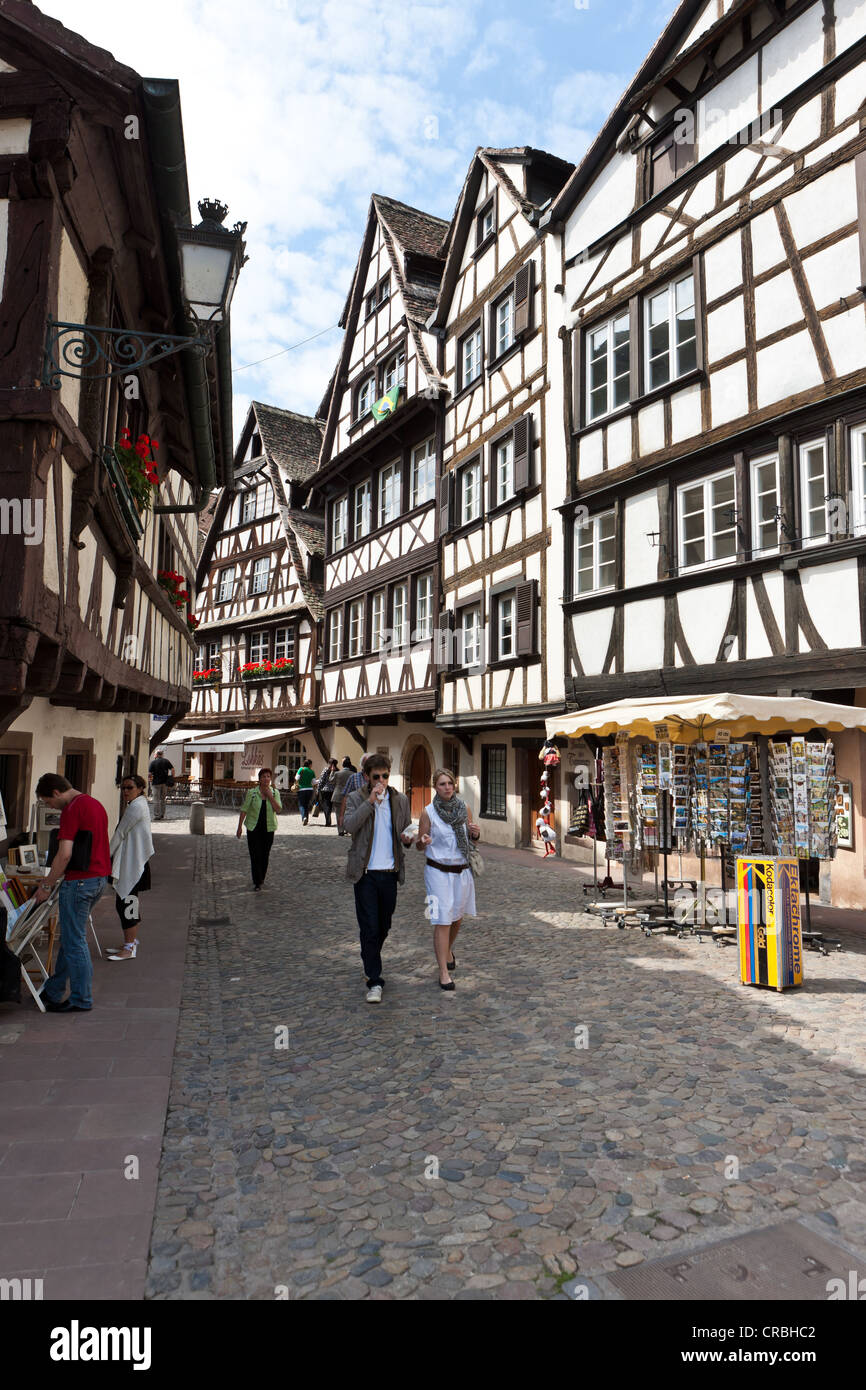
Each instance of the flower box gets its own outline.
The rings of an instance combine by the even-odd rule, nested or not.
[[[193,687],[198,688],[204,686],[217,686],[221,684],[222,678],[221,670],[217,668],[211,668],[207,670],[193,673]]]
[[[293,659],[287,658],[281,658],[273,662],[269,661],[243,664],[239,669],[240,678],[243,683],[256,682],[271,682],[288,679],[294,677],[295,672]]]

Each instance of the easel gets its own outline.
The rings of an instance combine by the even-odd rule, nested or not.
[[[54,926],[57,917],[60,885],[56,884],[45,901],[40,904],[28,904],[14,925],[6,943],[9,948],[19,959],[22,965],[21,975],[39,1010],[44,1013],[45,1007],[40,997],[41,989],[49,976],[54,943]],[[48,966],[44,965],[34,945],[36,939],[47,927],[49,934],[49,947]],[[35,963],[35,972],[32,966],[25,965],[25,961],[31,957]],[[36,975],[39,985],[39,989],[31,978],[32,973]]]

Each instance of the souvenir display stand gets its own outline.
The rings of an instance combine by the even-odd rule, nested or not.
[[[49,977],[50,971],[37,952],[35,943],[40,933],[47,929],[52,918],[56,918],[59,905],[60,883],[56,883],[44,903],[38,904],[31,901],[26,904],[7,931],[6,944],[22,963],[21,978],[29,990],[39,1010],[44,1013],[45,1009],[40,997],[42,985]],[[53,942],[53,931],[49,937]],[[31,976],[36,976],[36,984]]]

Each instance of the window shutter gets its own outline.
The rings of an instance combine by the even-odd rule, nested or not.
[[[535,635],[536,602],[537,580],[517,585],[515,598],[516,618],[516,652],[519,657],[534,654],[536,649]]]
[[[534,263],[531,259],[517,271],[515,279],[515,336],[525,333],[532,327],[532,304],[534,284]]]
[[[439,535],[447,534],[452,528],[453,473],[447,473],[440,477],[437,484],[437,497],[438,527]]]
[[[527,414],[515,423],[513,436],[514,474],[515,493],[519,493],[528,489],[530,482],[531,416]]]
[[[497,497],[496,474],[497,470],[496,457],[496,451],[497,445],[495,442],[488,447],[488,469],[489,473],[488,482],[488,510],[493,510],[497,504]]]
[[[438,629],[434,646],[434,662],[439,670],[451,670],[455,663],[454,643],[453,639],[454,629],[454,611],[445,609],[439,615]]]

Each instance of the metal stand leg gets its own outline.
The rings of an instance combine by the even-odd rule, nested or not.
[[[99,955],[101,959],[103,955],[101,948],[93,923],[92,915],[89,915],[88,919],[88,923],[93,936],[94,941]]]

